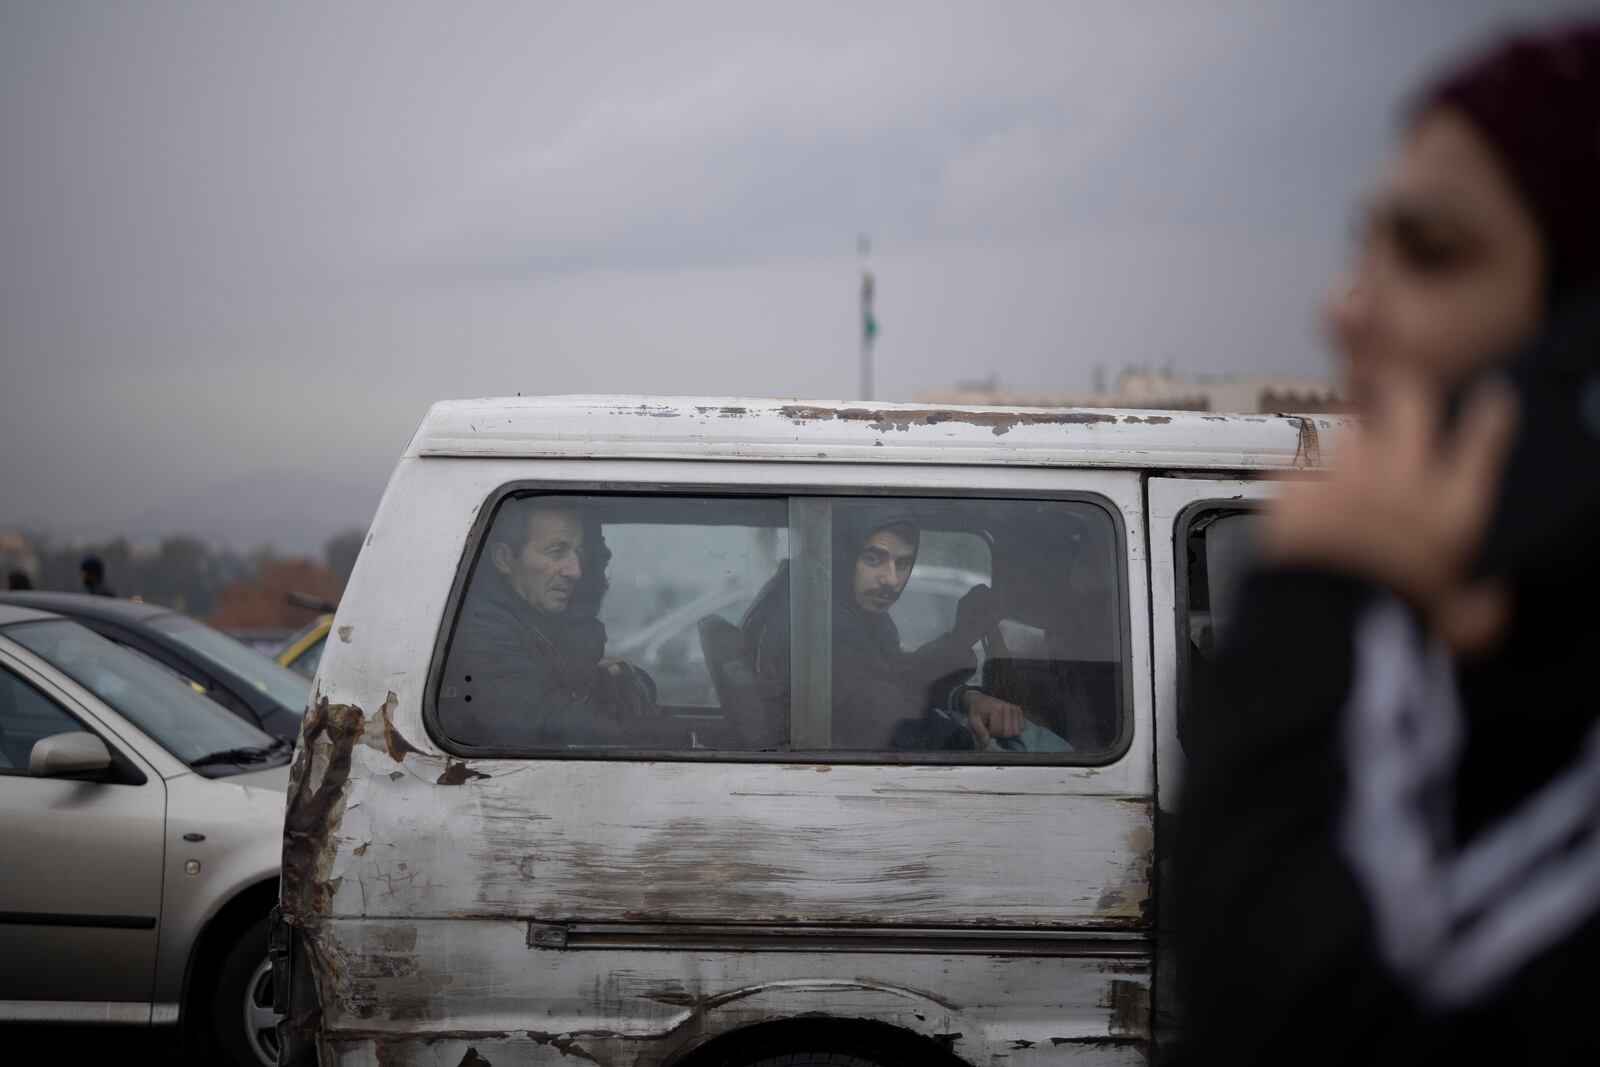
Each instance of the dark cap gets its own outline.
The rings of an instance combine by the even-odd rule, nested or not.
[[[1411,113],[1413,119],[1436,107],[1452,107],[1463,113],[1488,141],[1537,222],[1545,245],[1548,280],[1547,296],[1553,303],[1600,275],[1600,20],[1588,19],[1506,38],[1451,68],[1417,98]]]

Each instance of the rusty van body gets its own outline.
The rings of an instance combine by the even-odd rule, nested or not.
[[[1266,492],[1262,476],[1318,466],[1336,421],[1324,418],[569,396],[448,402],[431,409],[395,469],[336,617],[315,684],[290,785],[280,911],[272,942],[285,1064],[761,1064],[809,1051],[849,1064],[1133,1064],[1159,1059],[1172,1010],[1162,927],[1161,836],[1180,765],[1179,725],[1190,658],[1204,655],[1223,610],[1226,523]],[[774,734],[707,743],[732,718],[735,688],[711,635],[750,627],[738,615],[659,639],[654,716],[685,728],[686,743],[527,739],[461,727],[478,680],[450,666],[477,588],[492,580],[496,516],[518,501],[558,497],[539,506],[597,519],[583,566],[594,569],[601,518],[609,551],[608,648],[628,626],[742,598],[787,572],[793,651]],[[973,743],[956,712],[957,743],[843,744],[836,703],[850,650],[834,645],[850,618],[826,606],[830,579],[852,566],[840,515],[884,505],[915,518],[927,564],[929,633],[960,622],[966,585],[993,586],[984,637],[962,653],[1032,669],[1046,689],[1006,689],[1056,744],[1047,750]],[[1071,691],[1058,713],[1042,712],[1051,684]]]

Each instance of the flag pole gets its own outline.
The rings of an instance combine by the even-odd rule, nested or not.
[[[860,362],[860,398],[869,401],[873,399],[872,348],[877,330],[873,309],[875,280],[869,264],[870,242],[869,236],[863,233],[859,239],[859,250],[861,258],[861,300],[862,324]]]

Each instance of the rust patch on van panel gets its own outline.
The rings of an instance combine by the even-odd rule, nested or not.
[[[1126,958],[1110,958],[1101,960],[1096,963],[1095,969],[1098,973],[1114,975],[1148,975],[1150,964],[1148,959],[1132,957]]]
[[[537,1044],[553,1047],[565,1057],[570,1056],[597,1064],[603,1063],[596,1056],[579,1044],[577,1038],[570,1034],[557,1034],[534,1031],[527,1031],[526,1036]]]
[[[712,994],[695,994],[685,990],[681,984],[674,983],[669,987],[641,993],[643,999],[671,1006],[689,1009],[695,1016],[703,1016],[710,1010],[753,997],[764,995],[773,991],[774,987],[763,983]],[[932,1004],[952,1014],[959,1014],[962,1008],[953,1001],[939,996],[928,990],[904,984],[883,984],[862,978],[837,988],[874,993],[886,993],[916,1001]],[[926,1017],[919,1013],[916,1018],[925,1022]]]
[[[1314,419],[1302,417],[1297,420],[1299,424],[1299,436],[1296,453],[1293,462],[1293,467],[1316,467],[1321,466],[1320,441],[1316,423]]]
[[[420,1056],[433,1063],[438,1054],[431,1050],[442,1043],[466,1043],[457,1067],[493,1067],[494,1062],[482,1049],[498,1056],[496,1045],[507,1046],[513,1053],[513,1062],[526,1062],[518,1043],[525,1041],[555,1049],[565,1058],[596,1064],[629,1062],[640,1066],[662,1062],[657,1055],[639,1056],[635,1042],[609,1032],[571,1034],[536,1031],[517,1031],[505,1032],[463,1030],[459,1031],[431,1031],[424,1035],[397,1036],[388,1032],[343,1031],[333,1040],[323,1042],[319,1050],[321,1063],[343,1062],[346,1058],[375,1061],[381,1067],[391,1067],[418,1062]]]
[[[779,410],[782,414],[796,421],[813,421],[833,419],[836,415],[835,410],[830,408],[801,405],[786,405]]]
[[[741,821],[709,822],[686,818],[675,820],[628,848],[608,849],[591,842],[558,837],[541,842],[539,853],[527,856],[527,825],[520,820],[492,826],[483,850],[486,855],[525,855],[516,870],[523,878],[534,876],[541,865],[556,865],[588,887],[587,898],[572,907],[612,911],[629,921],[670,921],[714,897],[724,914],[737,917],[788,918],[790,884],[805,872],[793,867],[762,861],[741,845],[753,824]],[[494,905],[497,887],[480,880],[480,900]],[[577,913],[547,917],[554,921],[576,918]]]
[[[1112,1011],[1109,1023],[1110,1034],[1119,1037],[1147,1037],[1149,1030],[1149,988],[1142,983],[1123,979],[1113,979],[1110,983],[1106,1006]]]
[[[350,1016],[364,1020],[381,1019],[414,1023],[438,1015],[438,999],[455,980],[454,974],[428,967],[428,962],[408,953],[386,954],[379,952],[364,952],[348,968],[339,988],[339,998],[344,1011]],[[448,1036],[469,1037],[477,1035],[458,1033]],[[430,1040],[436,1033],[430,1027]]]
[[[369,952],[360,956],[350,968],[348,974],[349,979],[405,978],[415,976],[421,968],[421,962],[413,955],[404,952],[394,953]]]
[[[447,767],[439,776],[435,783],[439,785],[460,785],[467,781],[475,779],[488,779],[490,775],[471,768],[469,764],[461,761],[451,761]]]
[[[1130,870],[1132,880],[1124,884],[1108,886],[1097,900],[1095,912],[1100,918],[1142,920],[1149,918],[1150,897],[1153,857],[1153,835],[1149,826],[1142,824],[1127,829],[1124,838],[1131,853]],[[1148,802],[1142,800],[1137,802],[1148,806]]]
[[[626,858],[617,874],[636,880],[633,888],[624,891],[628,897],[640,896],[647,910],[666,916],[678,911],[677,895],[698,897],[713,892],[733,911],[761,911],[786,904],[786,894],[777,888],[801,872],[792,868],[760,862],[738,843],[748,839],[739,826],[723,827],[693,819],[677,819],[660,834],[642,843]],[[685,856],[700,857],[692,867],[684,863]]]
[[[291,769],[284,833],[284,860],[281,882],[281,897],[285,918],[293,924],[311,915],[327,914],[338,881],[329,878],[337,842],[337,831],[342,818],[354,747],[361,740],[366,720],[361,709],[351,704],[330,704],[326,698],[318,698],[308,710],[302,729],[302,740]]]
[[[337,1040],[325,1043],[319,1063],[342,1063],[348,1053],[355,1053],[362,1044],[370,1045],[372,1059],[381,1067],[395,1067],[416,1062],[417,1050],[445,1040],[464,1038],[471,1041],[507,1040],[511,1034],[491,1032],[452,1033],[447,1035],[430,1034],[425,1037],[399,1037],[384,1033],[358,1033],[340,1032]],[[479,1067],[493,1064],[470,1044],[457,1067]]]
[[[382,749],[397,763],[401,763],[407,754],[426,755],[423,751],[408,742],[393,724],[392,713],[398,702],[397,694],[390,690],[378,716],[382,729]]]
[[[285,1049],[281,1060],[288,1066],[320,1061],[304,1057],[307,1046],[318,1042],[323,1029],[324,1007],[334,1002],[332,991],[343,982],[346,968],[343,956],[331,946],[316,916],[296,924],[290,955],[289,1010],[283,1021],[287,1029]],[[288,1049],[294,1045],[303,1051],[300,1056],[290,1055]]]
[[[1034,412],[1000,410],[992,411],[960,411],[948,409],[888,409],[854,408],[837,409],[810,405],[786,405],[779,409],[781,414],[800,424],[812,421],[836,420],[868,423],[879,432],[908,430],[912,425],[934,425],[951,422],[991,428],[996,435],[1002,435],[1019,426],[1041,425],[1052,426],[1082,424],[1115,423],[1116,416],[1099,412],[1066,410]]]
[[[1107,889],[1098,898],[1095,908],[1097,914],[1102,916],[1128,914],[1128,901],[1127,894],[1120,889]]]

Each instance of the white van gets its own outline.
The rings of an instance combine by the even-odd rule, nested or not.
[[[394,471],[332,628],[291,781],[274,973],[285,1064],[523,1064],[828,1065],[1142,1063],[1159,1058],[1173,1006],[1159,921],[1163,819],[1174,798],[1184,697],[1222,625],[1262,475],[1318,466],[1332,418],[1158,412],[856,406],[760,400],[559,397],[443,402],[430,410]]]

